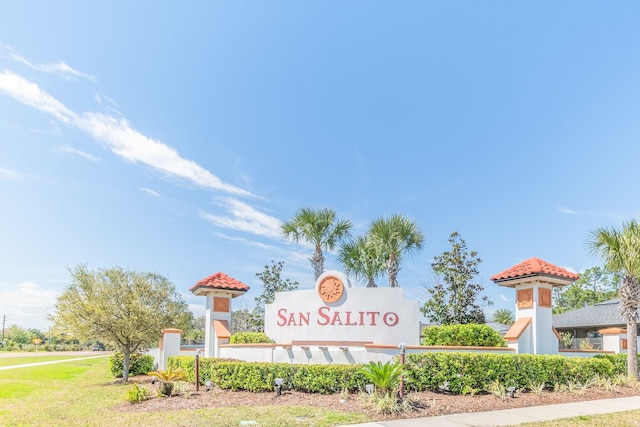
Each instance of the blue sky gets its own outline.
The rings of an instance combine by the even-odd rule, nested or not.
[[[329,207],[354,223],[361,234],[373,219],[399,213],[416,221],[426,236],[424,250],[405,261],[398,278],[408,297],[424,302],[432,277],[432,258],[450,247],[446,239],[455,229],[482,258],[479,279],[495,305],[486,311],[514,307],[513,293],[490,282],[490,276],[534,256],[577,272],[602,263],[584,248],[589,231],[602,226],[618,226],[639,215],[637,162],[640,151],[640,31],[637,26],[640,4],[632,1],[492,2],[361,2],[233,1],[159,5],[155,2],[18,2],[5,3],[0,19],[0,307],[9,324],[47,329],[55,298],[69,282],[68,267],[86,263],[91,268],[118,266],[166,275],[198,314],[204,301],[187,291],[199,279],[221,270],[253,288],[234,307],[251,307],[262,286],[255,276],[272,260],[285,262],[284,276],[313,287],[309,248],[282,241],[278,227],[301,207]],[[340,268],[329,253],[326,268]]]

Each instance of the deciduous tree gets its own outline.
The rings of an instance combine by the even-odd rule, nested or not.
[[[553,301],[553,314],[558,314],[563,312],[588,306],[617,297],[622,281],[622,275],[618,272],[611,272],[605,268],[597,267],[592,267],[581,273],[579,279],[568,286],[559,286],[553,288],[554,296]]]
[[[275,298],[275,293],[294,290],[298,288],[299,283],[288,278],[282,279],[281,274],[285,262],[281,261],[276,262],[272,260],[270,265],[265,265],[263,271],[255,274],[263,284],[263,290],[261,294],[255,298],[256,306],[252,313],[253,317],[252,322],[257,328],[259,332],[264,332],[264,305],[273,302]]]
[[[250,310],[246,308],[234,309],[231,314],[231,333],[234,334],[240,332],[262,332],[264,328],[264,312],[263,308],[259,310],[255,306],[254,309]]]
[[[431,297],[421,308],[422,313],[432,322],[443,325],[476,323],[481,324],[485,323],[485,317],[482,306],[493,304],[486,296],[480,296],[485,287],[478,283],[471,283],[478,274],[478,265],[481,261],[476,251],[468,251],[466,243],[457,232],[453,232],[449,238],[452,248],[435,257],[431,265],[436,275],[436,284],[427,290]]]
[[[84,339],[97,339],[112,346],[122,352],[124,357],[123,381],[128,381],[131,354],[147,348],[159,340],[162,329],[171,327],[186,329],[192,322],[192,316],[182,298],[169,280],[159,274],[130,271],[117,267],[92,271],[81,265],[69,270],[71,274],[71,283],[56,302],[56,313],[53,318],[56,326]]]

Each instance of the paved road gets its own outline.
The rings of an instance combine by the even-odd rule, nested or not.
[[[0,371],[12,369],[25,368],[36,366],[47,365],[52,364],[91,359],[107,357],[112,353],[104,352],[100,352],[96,355],[97,352],[86,352],[86,354],[90,354],[93,356],[81,357],[77,357],[69,359],[63,359],[51,361],[36,362],[23,364],[6,366],[0,367]],[[63,355],[73,355],[75,356],[84,354],[77,352],[71,352]],[[20,353],[13,353],[14,357],[25,357]],[[47,353],[47,355],[59,355],[59,353],[56,354],[52,353]]]

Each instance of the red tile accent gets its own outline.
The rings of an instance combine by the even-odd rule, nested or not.
[[[605,335],[625,334],[626,334],[626,329],[622,328],[606,328],[598,331],[600,334]]]
[[[221,272],[219,272],[212,275],[202,279],[189,289],[192,292],[200,288],[219,289],[238,290],[243,291],[247,291],[251,288],[249,286]]]
[[[504,337],[508,341],[513,341],[517,340],[528,327],[531,323],[532,319],[531,317],[521,317],[514,323]]]
[[[221,339],[230,338],[231,335],[229,329],[228,322],[225,320],[213,320],[214,329],[216,334],[216,338]]]
[[[491,277],[491,280],[495,282],[504,280],[536,275],[544,275],[577,280],[579,275],[568,271],[555,265],[535,257],[527,260]]]

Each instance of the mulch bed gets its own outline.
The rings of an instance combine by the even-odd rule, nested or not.
[[[392,419],[424,417],[456,413],[477,412],[582,401],[634,396],[640,395],[640,389],[618,386],[614,392],[595,387],[579,393],[545,391],[541,396],[531,392],[516,392],[513,398],[508,397],[504,399],[492,394],[479,394],[471,396],[461,396],[444,393],[426,392],[409,393],[407,397],[411,400],[413,409],[395,414],[381,414],[367,402],[366,398],[359,394],[339,394],[325,395],[309,394],[293,391],[284,391],[279,397],[274,393],[257,393],[214,389],[206,392],[202,386],[198,393],[193,386],[191,396],[155,397],[146,401],[133,404],[124,401],[115,408],[122,412],[149,412],[222,407],[263,406],[305,406],[331,409],[345,412],[366,414],[373,420],[379,421]],[[148,377],[130,378],[150,388],[151,396],[156,396],[156,386],[149,383]]]

